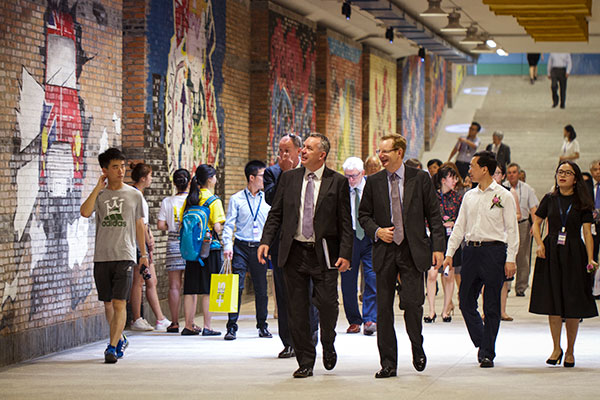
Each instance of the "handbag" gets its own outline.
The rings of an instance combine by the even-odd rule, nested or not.
[[[238,312],[239,280],[239,275],[232,273],[231,259],[226,258],[219,274],[211,274],[211,280],[209,300],[209,312],[216,312],[233,313]]]

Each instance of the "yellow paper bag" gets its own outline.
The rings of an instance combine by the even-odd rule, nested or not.
[[[239,275],[231,273],[231,260],[226,259],[220,274],[211,274],[211,280],[209,310],[211,312],[220,312],[229,313],[238,312],[239,279]]]

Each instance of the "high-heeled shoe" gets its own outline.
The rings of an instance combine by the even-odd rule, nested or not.
[[[442,314],[442,318],[443,322],[444,322],[448,323],[452,321],[452,316],[448,315],[449,316],[443,316]]]
[[[546,360],[546,363],[550,365],[560,365],[563,357],[564,352],[563,354],[562,348],[560,354],[557,359],[553,359],[549,358]],[[567,363],[565,360],[565,368]]]
[[[425,316],[424,318],[424,322],[427,323],[434,323],[437,316],[434,312],[434,316],[433,317]]]
[[[565,358],[565,362],[564,360],[563,366],[566,368],[573,368],[575,365],[575,361],[573,357],[573,361],[571,362],[566,361],[566,356]]]

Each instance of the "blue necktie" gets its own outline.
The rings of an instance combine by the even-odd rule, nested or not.
[[[596,184],[596,188],[595,203],[595,207],[596,209],[600,209],[600,182]]]

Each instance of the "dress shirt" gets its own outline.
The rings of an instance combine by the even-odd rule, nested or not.
[[[311,171],[305,168],[305,173],[303,178],[300,201],[299,215],[297,228],[296,233],[294,237],[295,240],[306,242],[314,242],[315,238],[314,234],[309,238],[304,237],[302,234],[302,225],[303,217],[304,201],[307,183],[308,183],[308,174],[312,172],[316,175],[313,179],[314,187],[313,214],[314,216],[314,210],[315,210],[319,193],[322,180],[322,176],[324,171],[325,165],[323,164],[320,168],[315,171]]]
[[[461,207],[452,233],[449,239],[446,255],[452,257],[462,242],[463,238],[468,241],[499,241],[507,243],[507,257],[506,262],[515,262],[519,244],[519,235],[515,202],[513,197],[507,189],[493,181],[483,192],[479,186],[465,193]],[[494,196],[500,198],[503,207],[491,207]]]
[[[519,180],[517,184],[514,188],[516,193],[518,197],[521,214],[521,220],[527,219],[529,217],[531,208],[539,206],[539,201],[536,195],[534,190],[531,186],[526,183]],[[506,187],[509,191],[512,186],[508,183]]]
[[[565,138],[563,144],[561,151],[561,155],[564,156],[572,156],[576,154],[576,153],[580,153],[580,146],[576,138],[571,141]]]
[[[259,241],[268,214],[270,210],[270,206],[266,202],[264,198],[264,191],[259,191],[254,197],[246,187],[245,189],[234,194],[230,197],[226,220],[223,231],[224,250],[232,251],[233,245],[232,239],[235,228],[235,239],[252,242]],[[253,214],[258,216],[255,218],[259,228],[259,234],[258,239],[254,237],[253,227],[254,219]],[[249,203],[252,208],[252,213],[250,212]]]
[[[491,152],[492,151],[496,156],[500,147],[500,145],[498,145],[492,144]]]
[[[566,68],[566,74],[570,74],[572,67],[572,62],[570,53],[550,53],[547,66],[548,75],[550,75],[552,68]]]
[[[398,182],[400,198],[402,203],[404,199],[404,187],[405,171],[405,167],[403,163],[401,165],[394,173],[399,177]],[[392,200],[392,190],[390,182],[390,176],[393,174],[386,171],[387,176],[388,180],[388,192],[390,204],[390,215],[392,220],[392,224],[394,223],[393,219]]]
[[[351,212],[352,218],[353,230],[356,231],[356,222],[357,214],[358,210],[356,210],[355,197],[355,193],[357,188],[359,193],[359,199],[362,199],[363,192],[366,181],[365,177],[363,177],[363,178],[360,182],[356,187],[356,188],[350,188],[350,194]]]
[[[467,136],[462,136],[466,139],[474,143],[477,146],[474,148],[463,142],[457,144],[458,150],[457,161],[465,162],[470,163],[473,156],[477,151],[478,146],[479,148],[480,140],[478,136],[472,139]]]

